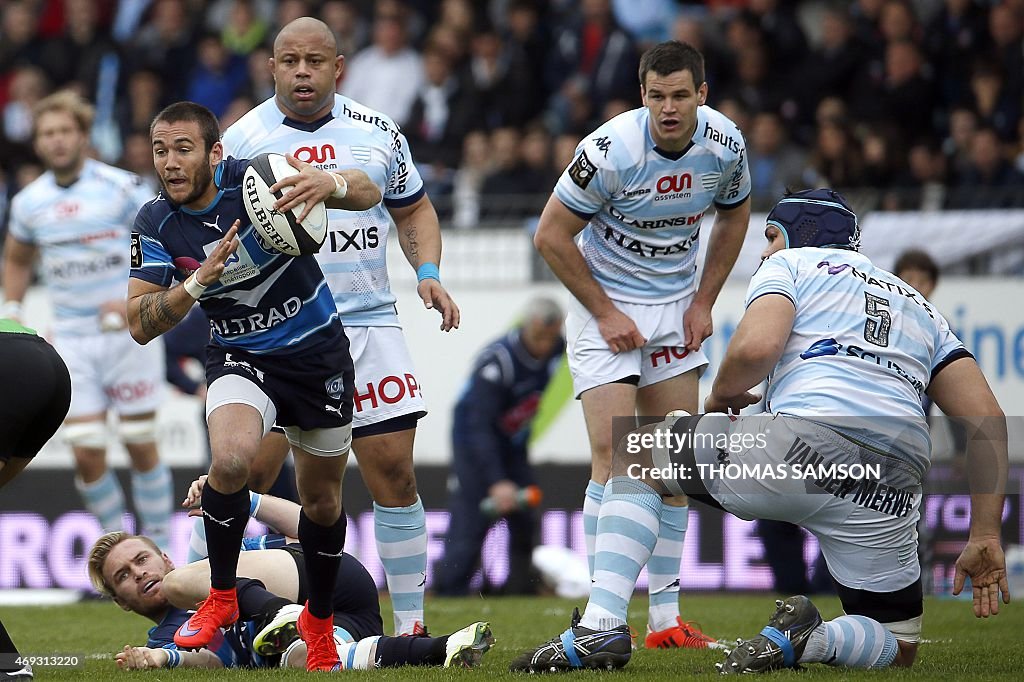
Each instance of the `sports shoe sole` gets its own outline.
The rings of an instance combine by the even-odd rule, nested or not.
[[[292,642],[299,637],[297,622],[298,616],[301,612],[301,606],[294,614],[290,613],[283,617],[276,618],[257,634],[253,641],[253,645],[257,654],[265,657],[283,653]]]
[[[473,668],[479,666],[483,656],[495,643],[495,639],[488,623],[484,622],[474,623],[474,638],[470,644],[463,645],[446,660],[445,667],[454,667]]]

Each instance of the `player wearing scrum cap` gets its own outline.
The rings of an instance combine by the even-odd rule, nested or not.
[[[970,433],[972,504],[970,538],[956,563],[955,594],[971,579],[975,616],[986,617],[999,612],[999,595],[1010,601],[1000,534],[1007,464],[1006,419],[975,361],[938,312],[918,292],[859,253],[859,229],[854,211],[837,192],[821,188],[785,196],[767,217],[765,258],[749,284],[746,311],[729,345],[702,417],[672,417],[648,429],[670,429],[690,444],[671,451],[618,449],[598,525],[599,533],[630,534],[630,543],[610,542],[602,561],[621,570],[595,573],[594,595],[610,581],[634,580],[655,545],[660,497],[683,493],[745,519],[766,518],[799,524],[817,536],[846,615],[824,622],[816,607],[803,595],[777,602],[777,610],[759,635],[737,644],[720,667],[722,674],[756,673],[813,662],[860,668],[912,665],[921,633],[923,602],[916,533],[924,476],[930,461],[930,442],[921,400],[925,392],[950,416],[966,424]],[[877,478],[715,476],[713,468],[738,462],[750,467],[798,463],[873,464],[882,472]],[[559,667],[562,660],[595,658],[584,647],[622,637],[621,629],[600,632],[576,627],[516,663]],[[663,480],[643,475],[643,468],[672,464],[692,473],[689,480]],[[761,400],[750,391],[767,376],[766,415],[727,416]],[[737,435],[760,436],[765,444],[731,452],[712,445]]]
[[[332,636],[330,596],[345,540],[345,517],[341,509],[341,482],[351,438],[353,371],[346,338],[323,275],[313,256],[289,257],[262,243],[244,211],[241,182],[248,161],[223,157],[217,119],[206,107],[183,101],[160,111],[151,127],[154,161],[163,191],[141,209],[135,221],[127,318],[133,338],[144,345],[178,323],[197,300],[210,320],[212,332],[206,367],[208,390],[206,405],[213,459],[202,500],[211,569],[210,598],[179,628],[174,640],[183,648],[204,647],[218,631],[237,619],[236,564],[249,509],[248,468],[264,436],[275,421],[284,427],[296,455],[297,484],[303,504],[297,535],[305,549],[310,598],[299,625],[309,648],[308,669],[333,669],[339,664]],[[331,174],[290,159],[300,173],[277,182],[271,191],[293,187],[273,208],[283,212],[304,201],[310,204],[323,200],[336,207],[360,210],[378,203],[381,194],[361,171],[344,171],[348,191],[342,199],[332,198],[338,184]]]

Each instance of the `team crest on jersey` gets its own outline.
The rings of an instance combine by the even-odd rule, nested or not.
[[[709,191],[713,191],[717,189],[721,179],[721,173],[712,172],[701,175],[700,182],[704,190]]]
[[[364,146],[352,146],[350,149],[350,153],[355,161],[361,164],[367,164],[371,159],[372,151],[370,147]]]
[[[131,232],[130,263],[131,267],[136,268],[142,267],[143,263],[143,254],[141,238],[141,234],[136,232]]]
[[[596,173],[596,168],[593,163],[589,160],[585,151],[581,151],[572,164],[569,169],[569,176],[577,186],[585,190],[593,178]]]

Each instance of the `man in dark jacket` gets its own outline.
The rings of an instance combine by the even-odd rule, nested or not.
[[[550,299],[535,299],[529,303],[521,324],[486,347],[477,358],[471,375],[455,408],[453,423],[453,484],[449,503],[450,519],[444,555],[436,567],[438,594],[451,595],[466,594],[470,580],[479,563],[481,548],[488,530],[498,517],[506,517],[509,531],[509,574],[504,593],[527,593],[535,589],[529,575],[536,523],[532,511],[520,499],[526,488],[535,482],[528,460],[527,445],[541,396],[564,352],[565,342],[562,333],[564,314],[560,306]]]

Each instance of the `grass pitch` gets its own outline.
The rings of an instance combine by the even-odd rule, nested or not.
[[[36,668],[36,680],[104,680],[108,679],[189,680],[311,679],[303,670],[211,671],[188,669],[124,672],[117,670],[112,654],[128,643],[143,645],[150,622],[105,602],[91,602],[61,607],[21,607],[0,609],[0,615],[23,655],[82,654],[88,657],[83,669]],[[914,669],[882,672],[850,671],[812,664],[801,676],[836,679],[885,676],[898,679],[1024,680],[1024,604],[1004,605],[1001,615],[984,621],[974,619],[969,602],[932,599],[926,601],[923,643]],[[434,633],[447,633],[477,620],[489,620],[498,641],[478,670],[411,668],[344,673],[348,675],[370,675],[379,680],[524,680],[525,676],[508,672],[509,661],[522,650],[558,634],[568,626],[573,602],[551,598],[477,598],[453,599],[428,598],[427,607],[428,624]],[[725,640],[751,636],[761,629],[774,609],[772,595],[703,595],[682,597],[684,617],[700,621],[706,633]],[[722,659],[721,651],[638,650],[625,670],[616,673],[575,672],[570,677],[590,679],[597,675],[626,679],[665,681],[716,679],[714,663]],[[630,625],[642,634],[646,623],[646,596],[637,594],[630,613]],[[814,599],[826,619],[839,615],[841,609],[836,598]],[[792,680],[797,673],[783,670],[772,676]],[[386,627],[392,622],[386,601],[382,606]]]

